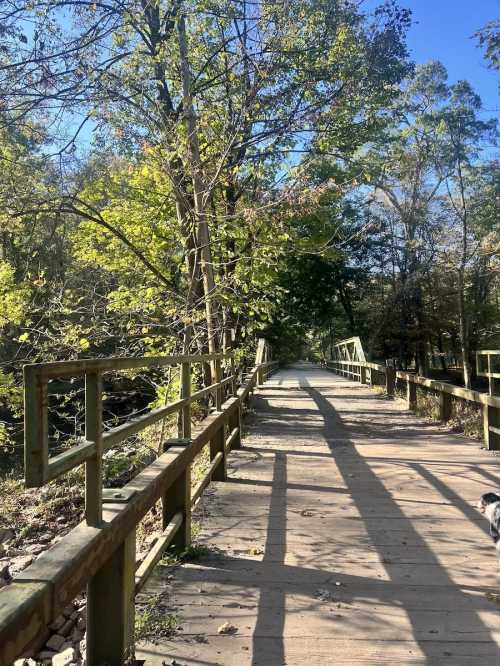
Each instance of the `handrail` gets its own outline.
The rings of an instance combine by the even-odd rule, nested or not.
[[[63,376],[84,377],[86,382],[86,414],[92,413],[99,431],[102,420],[102,390],[101,385],[103,372],[137,368],[163,367],[179,364],[185,371],[184,393],[179,400],[163,407],[152,410],[146,414],[131,420],[103,434],[99,433],[99,441],[94,443],[99,449],[99,458],[105,450],[183,408],[188,408],[192,402],[211,392],[220,393],[229,382],[234,381],[234,374],[227,378],[220,378],[221,360],[228,359],[234,364],[234,353],[221,354],[163,356],[131,358],[116,357],[32,364],[24,366],[25,404],[25,479],[27,487],[39,487],[88,460],[97,454],[91,447],[75,446],[52,459],[49,458],[49,450],[47,420],[47,384],[49,379]],[[193,363],[202,363],[214,360],[219,381],[197,393],[191,395],[190,386],[190,368]],[[93,437],[87,436],[87,441],[93,441]],[[92,392],[97,393],[90,398]]]
[[[161,367],[175,365],[186,362],[193,363],[207,362],[232,358],[233,353],[218,353],[202,355],[175,355],[132,357],[109,357],[48,362],[35,364],[28,364],[23,367],[29,372],[34,371],[41,376],[47,379],[82,375],[88,372],[125,370],[138,368]]]
[[[476,353],[476,369],[477,375],[488,378],[490,395],[495,395],[495,380],[500,379],[500,372],[494,371],[494,365],[499,366],[500,358],[500,350],[478,350]],[[483,366],[483,357],[486,357],[486,367]]]
[[[489,405],[500,409],[500,396],[497,397],[473,390],[453,385],[443,381],[429,379],[415,374],[402,371],[396,371],[396,377],[431,389],[436,391],[441,392],[461,398],[467,401],[485,405]]]
[[[86,515],[83,521],[17,576],[14,582],[0,590],[0,666],[10,664],[30,647],[73,598],[87,586],[87,664],[124,663],[133,651],[133,592],[140,589],[167,547],[172,544],[185,549],[191,540],[191,508],[211,480],[226,480],[227,454],[241,446],[241,414],[251,392],[266,380],[278,363],[270,360],[254,365],[243,385],[237,388],[233,354],[144,358],[138,359],[91,359],[33,365],[25,367],[25,403],[26,471],[27,485],[42,485],[82,463],[86,463]],[[181,363],[181,398],[173,403],[149,412],[107,432],[102,433],[102,395],[99,378],[103,371],[174,364]],[[102,501],[101,458],[105,450],[175,411],[182,415],[178,438],[165,443],[166,450],[131,481]],[[57,456],[48,458],[47,380],[69,374],[84,375],[86,398],[86,434],[77,445]],[[163,533],[137,571],[135,565],[135,530],[138,523],[160,498],[163,505]],[[214,361],[216,383],[191,394],[191,363]],[[191,403],[210,393],[215,394],[216,409],[191,432]],[[192,491],[190,480],[190,464],[208,443],[210,448],[210,467],[199,485]],[[220,364],[223,359],[231,359],[231,374],[223,378]],[[106,640],[102,639],[102,621],[106,622]]]

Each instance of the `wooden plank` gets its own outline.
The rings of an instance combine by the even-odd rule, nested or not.
[[[49,481],[58,477],[96,455],[96,446],[95,442],[90,442],[83,439],[79,445],[74,446],[58,455],[49,458],[48,465],[47,480]]]
[[[183,362],[200,363],[222,359],[231,358],[232,352],[226,354],[221,353],[197,355],[154,356],[142,357],[113,357],[50,362],[51,363],[29,364],[24,366],[29,373],[34,373],[45,379],[58,377],[73,376],[80,376],[88,372],[103,371],[115,371],[139,368],[162,367],[179,364]]]
[[[47,481],[48,469],[48,423],[47,410],[48,406],[47,383],[40,375],[35,366],[24,366],[23,370],[24,378],[24,454],[25,484],[27,488],[42,486]]]
[[[182,524],[183,516],[181,512],[177,512],[172,517],[169,523],[136,571],[135,578],[135,593],[137,594],[142,588],[146,582],[165,551],[169,546]]]
[[[52,590],[50,582],[24,581],[16,581],[1,590],[0,597],[0,665],[5,666],[10,666],[23,651],[46,627],[53,620],[52,607]]]
[[[192,492],[191,501],[193,507],[197,502],[201,496],[204,490],[209,484],[212,479],[212,476],[215,470],[221,462],[223,460],[223,456],[222,452],[218,452],[212,461],[208,469],[203,478]]]

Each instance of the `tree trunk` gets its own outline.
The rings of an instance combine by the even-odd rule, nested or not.
[[[440,360],[441,368],[444,372],[447,372],[447,368],[446,361],[444,354],[444,349],[443,344],[442,333],[440,329],[437,335],[437,346],[440,353],[440,357],[439,355]]]
[[[460,344],[461,348],[463,368],[463,376],[465,388],[470,389],[471,385],[471,376],[469,358],[468,321],[465,306],[464,277],[463,270],[458,270],[458,299],[459,321]]]
[[[178,22],[179,50],[183,95],[183,110],[187,134],[188,156],[193,188],[194,208],[196,218],[197,246],[200,252],[204,294],[207,331],[207,340],[209,353],[217,352],[216,327],[215,323],[214,304],[215,284],[210,239],[210,234],[205,210],[207,193],[205,192],[199,148],[198,128],[191,95],[191,78],[187,54],[187,41],[184,16],[180,15]]]

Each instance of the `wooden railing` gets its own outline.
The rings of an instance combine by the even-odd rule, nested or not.
[[[417,406],[417,385],[435,392],[439,396],[440,416],[441,420],[446,421],[451,417],[452,396],[481,406],[483,417],[483,435],[486,448],[493,450],[500,450],[500,396],[493,396],[480,392],[456,386],[445,382],[429,379],[412,373],[396,370],[391,367],[366,361],[340,360],[326,360],[326,367],[340,375],[354,379],[363,384],[373,384],[373,372],[383,376],[383,382],[388,396],[394,396],[397,380],[401,380],[405,385],[408,409],[415,410]]]
[[[239,385],[232,354],[216,355],[94,359],[31,365],[25,367],[25,478],[27,487],[39,487],[85,463],[85,520],[16,577],[13,583],[0,590],[0,666],[9,665],[39,640],[46,628],[78,594],[87,588],[87,665],[95,666],[122,664],[134,654],[134,596],[143,585],[168,546],[187,547],[191,539],[191,509],[211,480],[225,481],[228,452],[241,446],[241,414],[251,392],[266,380],[278,363],[269,360],[255,365]],[[164,367],[180,365],[180,395],[178,400],[103,433],[102,373],[109,371]],[[173,413],[180,414],[178,438],[164,442],[164,453],[122,488],[102,491],[102,460],[104,452]],[[48,380],[63,377],[83,377],[85,382],[85,435],[79,443],[57,456],[49,457],[48,416]],[[156,502],[162,499],[163,532],[143,562],[136,570],[136,526]],[[211,362],[216,382],[211,385],[191,393],[191,365]],[[208,444],[210,453],[210,464],[204,478],[191,490],[191,463]],[[214,396],[215,410],[192,430],[191,405],[209,394]]]
[[[500,380],[500,350],[480,350],[476,352],[476,372],[478,376],[484,377],[488,378],[490,395],[495,395],[496,391],[496,380]]]

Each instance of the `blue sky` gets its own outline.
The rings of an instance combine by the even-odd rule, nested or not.
[[[448,70],[450,84],[462,79],[468,80],[483,100],[483,119],[499,115],[500,105],[498,86],[499,82],[498,74],[489,68],[473,34],[488,22],[500,16],[500,0],[398,0],[399,5],[412,10],[414,24],[411,28],[408,37],[408,44],[412,59],[419,64],[432,59],[441,61]],[[368,12],[381,4],[384,0],[360,0],[362,8]],[[90,125],[82,134],[85,145],[90,140]]]
[[[486,23],[500,16],[500,0],[398,0],[401,6],[412,10],[414,23],[407,38],[413,61],[420,63],[425,62],[431,59],[440,60],[448,70],[450,83],[462,78],[470,82],[481,97],[486,111],[485,115],[494,115],[500,108],[498,89],[498,74],[487,68],[482,52],[472,35]],[[364,6],[368,9],[381,4],[380,0],[367,0]]]

